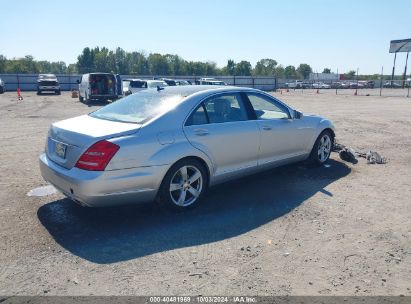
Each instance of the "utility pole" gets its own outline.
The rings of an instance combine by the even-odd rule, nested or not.
[[[395,70],[396,58],[397,52],[395,52],[394,61],[392,72],[391,82],[391,86],[393,85],[394,75]]]
[[[405,67],[404,71],[403,80],[402,88],[404,88],[406,79],[407,68],[408,60],[409,52],[407,52],[406,61]]]

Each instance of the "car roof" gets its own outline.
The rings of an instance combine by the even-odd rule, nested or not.
[[[207,93],[214,93],[236,91],[251,91],[260,92],[260,90],[256,90],[256,89],[246,87],[226,86],[204,85],[193,85],[191,86],[173,86],[165,87],[162,91],[168,94],[173,94],[187,96],[187,97],[194,94],[202,92]]]

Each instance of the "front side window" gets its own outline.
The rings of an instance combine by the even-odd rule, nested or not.
[[[268,119],[286,119],[290,118],[287,108],[280,104],[275,103],[275,101],[271,100],[267,97],[262,95],[249,93],[247,95],[249,99],[251,104],[254,109],[257,119],[267,120]]]

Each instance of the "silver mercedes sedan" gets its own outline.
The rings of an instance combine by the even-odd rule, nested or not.
[[[318,116],[302,114],[267,93],[252,88],[204,86],[178,86],[139,91],[89,114],[53,123],[48,134],[45,153],[40,156],[40,167],[43,178],[68,197],[82,205],[94,207],[154,201],[176,208],[185,208],[198,204],[208,187],[223,182],[262,170],[307,159],[320,166],[329,159],[335,135],[331,121]]]

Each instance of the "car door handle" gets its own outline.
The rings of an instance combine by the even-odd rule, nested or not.
[[[208,135],[209,134],[208,130],[204,129],[195,129],[194,131],[195,135],[202,136]]]
[[[270,126],[262,126],[262,129],[265,130],[272,130],[272,127]]]

